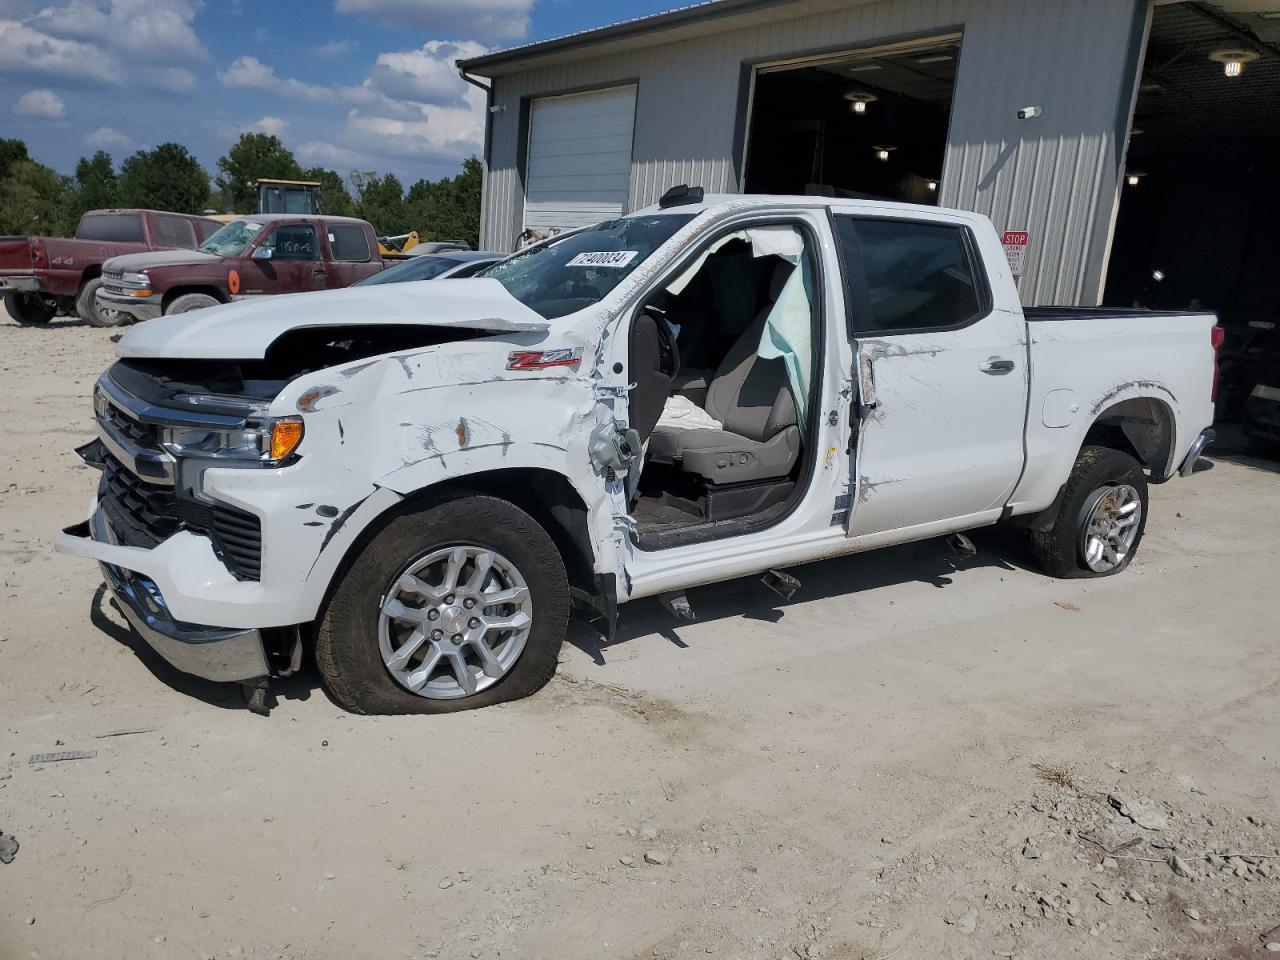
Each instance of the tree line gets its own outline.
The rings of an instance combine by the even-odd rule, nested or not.
[[[275,135],[247,132],[217,161],[218,175],[213,181],[195,157],[180,143],[164,143],[150,150],[139,150],[116,165],[110,154],[102,150],[79,160],[71,177],[31,159],[24,141],[0,138],[0,235],[71,235],[84,211],[103,208],[138,207],[188,213],[255,213],[258,178],[319,180],[322,208],[326,214],[360,217],[369,221],[381,235],[394,235],[416,230],[423,239],[460,240],[478,246],[482,169],[478,158],[464,160],[460,174],[434,181],[420,179],[406,190],[395,174],[352,170],[346,178],[333,170],[320,167],[304,168]]]

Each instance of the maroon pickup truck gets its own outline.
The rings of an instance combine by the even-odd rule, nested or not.
[[[250,296],[292,293],[345,287],[378,272],[387,265],[381,257],[375,232],[367,222],[353,218],[288,214],[247,215],[224,226],[193,251],[165,251],[115,257],[103,266],[104,283],[97,295],[97,310],[110,323],[124,323],[194,310]]]
[[[196,216],[141,209],[92,210],[81,218],[74,238],[0,237],[0,287],[9,316],[21,324],[43,324],[59,313],[74,314],[95,325],[102,325],[94,307],[103,261],[122,254],[170,248],[193,249],[222,226],[216,221]]]

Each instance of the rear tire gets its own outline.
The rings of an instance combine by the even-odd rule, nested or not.
[[[457,493],[430,506],[394,518],[363,547],[326,604],[316,635],[316,662],[326,689],[343,708],[361,714],[450,713],[527,697],[543,687],[554,674],[570,611],[569,585],[563,561],[551,537],[532,517],[511,503],[494,497]],[[455,608],[464,621],[475,616],[493,619],[511,614],[482,601],[462,610],[463,597],[478,568],[473,558],[478,551],[490,555],[495,575],[503,570],[525,587],[527,629],[491,633],[492,653],[502,660],[505,645],[518,635],[521,639],[513,659],[486,671],[465,623],[455,623]],[[412,645],[413,633],[388,641],[386,606],[404,597],[405,583],[409,583],[408,611],[425,635],[407,661],[397,664],[395,658]],[[453,577],[448,602],[427,600],[421,588],[450,584],[447,563],[419,570],[420,580],[410,573],[435,556],[454,556],[469,556]],[[467,695],[458,672],[465,658],[478,672],[467,682],[481,688]],[[422,671],[421,692],[414,693],[408,680],[415,671]],[[510,593],[510,583],[493,583],[489,586]],[[438,640],[431,638],[443,627],[449,632]],[[457,690],[449,691],[450,678],[457,678]]]
[[[36,294],[17,292],[9,292],[4,295],[4,303],[9,316],[21,325],[36,326],[47,324],[56,314],[56,307],[50,304],[43,298]]]
[[[164,311],[164,315],[180,314],[219,305],[221,301],[211,295],[199,293],[192,293],[180,296],[174,299]]]
[[[1141,466],[1131,455],[1109,447],[1086,446],[1078,456],[1063,493],[1057,517],[1049,531],[1032,531],[1032,548],[1040,564],[1049,575],[1060,578],[1094,578],[1119,574],[1129,565],[1143,537],[1148,513],[1148,492],[1146,478]]]

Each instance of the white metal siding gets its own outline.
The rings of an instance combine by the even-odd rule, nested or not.
[[[594,56],[584,48],[583,59],[501,76],[494,81],[494,103],[508,108],[494,117],[482,243],[490,249],[512,249],[525,205],[518,168],[521,99],[638,78],[629,209],[650,205],[670,186],[681,183],[704,186],[710,193],[738,191],[734,136],[743,64],[847,46],[859,46],[962,28],[963,37],[940,203],[988,214],[999,230],[1028,230],[1032,235],[1019,292],[1026,304],[1092,302],[1117,194],[1124,142],[1118,141],[1117,119],[1129,105],[1122,100],[1133,64],[1129,55],[1135,18],[1146,14],[1148,0],[849,0],[827,11],[787,17],[787,7],[772,7],[769,22],[639,49]],[[1039,119],[1019,121],[1017,109],[1035,105],[1044,111]],[[810,6],[799,0],[797,12]]]
[[[542,229],[579,227],[615,217],[628,210],[636,97],[634,85],[602,91],[534,100],[531,107],[524,226]]]

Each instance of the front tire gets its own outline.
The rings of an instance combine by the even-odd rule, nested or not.
[[[9,292],[4,295],[4,303],[9,316],[21,325],[38,326],[47,324],[56,314],[56,307],[37,294],[18,292]]]
[[[1032,531],[1032,547],[1041,565],[1049,575],[1060,578],[1094,578],[1119,574],[1129,565],[1143,537],[1148,513],[1148,487],[1142,467],[1131,455],[1109,447],[1085,446],[1078,456],[1062,496],[1058,514],[1052,527],[1046,531]]]
[[[491,496],[458,494],[426,508],[394,518],[362,548],[329,600],[316,633],[316,661],[325,687],[341,706],[358,714],[444,713],[481,707],[530,696],[553,676],[570,614],[569,584],[563,561],[550,535],[529,515],[509,502]]]
[[[75,308],[76,315],[91,326],[100,327],[112,327],[121,325],[129,320],[127,316],[116,311],[102,311],[96,304],[96,294],[103,284],[102,278],[93,278],[85,283],[76,299]]]
[[[175,298],[164,311],[164,315],[179,314],[219,305],[221,301],[211,295],[199,293],[190,293]]]

